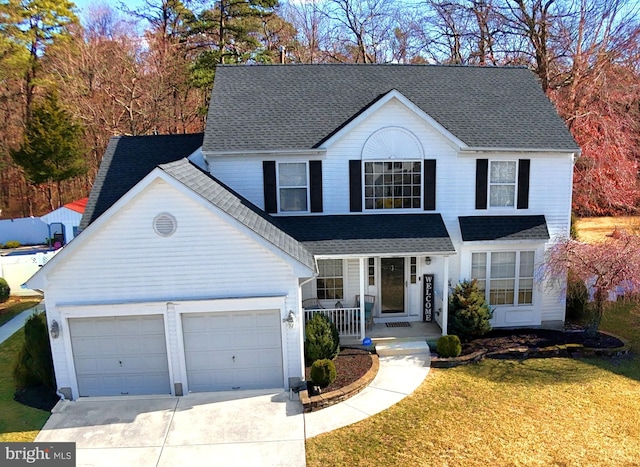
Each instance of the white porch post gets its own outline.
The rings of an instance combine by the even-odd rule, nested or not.
[[[360,275],[359,273],[360,285],[359,289],[360,301],[360,338],[361,340],[365,338],[366,331],[365,326],[366,326],[365,319],[365,281],[367,274],[365,258],[361,257],[359,259],[359,267]]]
[[[443,286],[442,295],[443,299],[442,308],[442,335],[446,335],[448,327],[448,300],[449,262],[449,256],[444,256],[443,281]]]

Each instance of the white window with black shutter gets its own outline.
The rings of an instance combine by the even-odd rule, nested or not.
[[[265,211],[271,213],[281,213],[285,214],[296,213],[322,212],[323,208],[322,182],[322,161],[301,161],[289,162],[263,161],[263,167],[264,199]]]
[[[528,209],[530,166],[530,160],[526,159],[514,160],[498,160],[478,159],[476,163],[476,209]]]

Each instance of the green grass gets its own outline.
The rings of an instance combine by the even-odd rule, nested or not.
[[[638,465],[640,457],[640,358],[627,359],[588,359],[578,360],[563,358],[516,360],[486,360],[478,364],[446,370],[433,370],[416,392],[388,410],[356,424],[307,440],[307,466],[367,466],[372,465],[399,466],[575,466]],[[640,307],[619,303],[605,315],[602,328],[627,338],[635,349],[640,348]]]
[[[0,308],[0,326],[11,320],[15,316],[23,311],[38,305],[39,300],[30,300],[28,301],[21,301],[17,303],[6,306],[5,307],[3,303],[3,308]]]
[[[13,400],[15,386],[12,374],[13,364],[24,340],[24,332],[17,332],[10,338],[0,345],[0,442],[16,442],[33,441],[42,427],[49,417],[51,413],[23,405]]]

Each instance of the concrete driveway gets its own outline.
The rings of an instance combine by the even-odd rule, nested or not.
[[[193,394],[183,397],[158,396],[93,398],[60,402],[36,439],[40,442],[76,441],[77,466],[111,466],[116,465],[142,467],[148,466],[171,467],[180,465],[199,466],[305,466],[304,421],[300,401],[289,401],[287,393],[272,390]]]

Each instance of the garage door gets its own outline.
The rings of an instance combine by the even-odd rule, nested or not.
[[[168,365],[163,317],[159,315],[132,316],[70,319],[69,324],[75,368],[80,396],[155,394],[169,394],[170,389]]]
[[[183,314],[182,319],[188,384],[190,391],[220,391],[242,389],[283,388],[283,377],[280,312],[276,310],[264,310],[262,311],[240,311],[229,313],[205,313]]]

